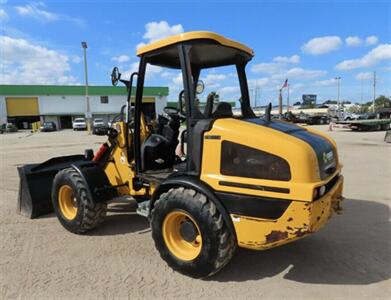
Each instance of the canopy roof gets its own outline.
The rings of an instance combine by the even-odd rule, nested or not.
[[[180,68],[179,53],[177,45],[181,43],[192,46],[189,53],[190,59],[192,65],[201,68],[221,66],[236,63],[238,59],[244,61],[250,60],[254,55],[253,50],[242,44],[224,37],[215,33],[204,31],[194,31],[172,36],[147,45],[139,48],[137,52],[138,56],[146,55],[150,64],[161,66],[175,68]]]

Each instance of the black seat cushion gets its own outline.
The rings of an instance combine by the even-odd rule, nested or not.
[[[219,102],[217,106],[215,111],[212,114],[212,118],[217,118],[232,117],[233,115],[232,108],[230,104],[226,102]]]

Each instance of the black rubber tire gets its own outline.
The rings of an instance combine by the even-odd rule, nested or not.
[[[155,203],[152,213],[151,224],[153,237],[155,245],[161,256],[171,268],[185,275],[195,278],[205,278],[213,275],[223,268],[231,259],[234,255],[237,243],[235,238],[228,228],[221,214],[218,210],[213,202],[209,200],[206,196],[193,190],[181,187],[171,189],[167,192],[161,195]],[[201,231],[202,241],[202,248],[200,254],[194,259],[190,261],[183,261],[170,252],[164,241],[162,229],[165,217],[171,212],[176,210],[182,210],[189,214],[194,220]]]
[[[52,201],[54,210],[57,217],[64,228],[73,233],[80,234],[91,230],[95,228],[104,221],[107,210],[107,203],[99,203],[93,204],[92,199],[89,199],[88,188],[79,173],[71,167],[58,172],[53,181],[52,194]],[[63,216],[58,203],[58,193],[61,186],[69,185],[72,189],[77,201],[77,212],[76,216],[73,220],[69,220]]]

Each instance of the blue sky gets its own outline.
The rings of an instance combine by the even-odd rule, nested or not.
[[[243,43],[254,49],[256,55],[246,69],[253,100],[256,86],[258,90],[258,104],[265,104],[270,101],[276,102],[279,88],[287,77],[290,84],[290,98],[292,102],[300,100],[303,93],[317,93],[319,100],[336,99],[337,90],[336,75],[341,77],[341,98],[357,102],[370,100],[372,96],[372,71],[377,73],[377,94],[391,95],[391,50],[390,31],[391,9],[388,1],[211,1],[114,1],[13,1],[0,0],[0,43],[1,65],[0,82],[10,84],[84,84],[81,41],[85,39],[88,43],[89,82],[94,85],[110,85],[109,76],[111,68],[116,64],[126,74],[135,69],[138,61],[135,52],[138,45],[184,31],[203,30],[213,31]],[[208,90],[203,94],[215,89],[224,99],[235,100],[238,96],[237,84],[230,69],[215,69],[202,74]],[[181,83],[177,73],[151,67],[148,84],[169,86],[171,91],[169,98],[175,100]]]

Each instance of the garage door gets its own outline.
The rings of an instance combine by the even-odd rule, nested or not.
[[[7,97],[6,100],[7,111],[7,115],[10,117],[23,116],[39,116],[39,112],[38,99],[33,97],[26,98],[19,98],[13,97],[11,98]]]

